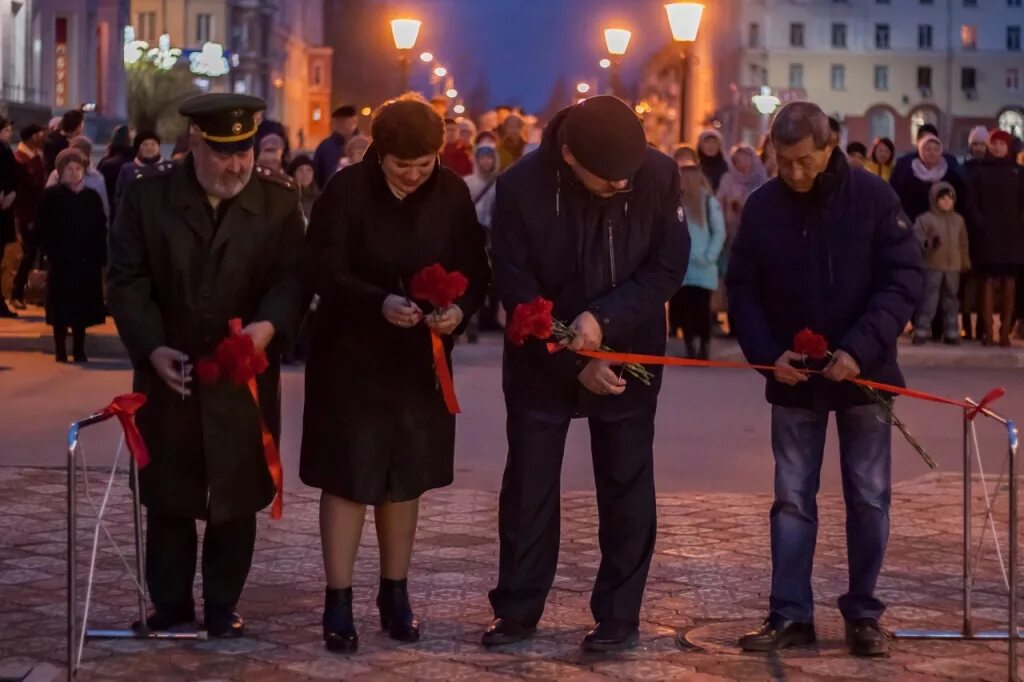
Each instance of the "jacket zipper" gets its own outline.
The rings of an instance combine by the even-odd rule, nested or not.
[[[617,287],[617,271],[616,267],[614,243],[613,228],[613,220],[607,220],[607,229],[610,267],[611,279],[613,288]]]

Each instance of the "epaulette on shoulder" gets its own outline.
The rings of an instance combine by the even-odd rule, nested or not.
[[[255,175],[262,180],[279,186],[289,190],[297,190],[297,185],[291,177],[282,172],[262,166],[257,165],[254,170]]]
[[[133,172],[133,179],[140,180],[164,176],[169,174],[177,164],[172,161],[162,161],[155,164],[135,168]]]

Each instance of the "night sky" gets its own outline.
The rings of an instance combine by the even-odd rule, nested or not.
[[[621,26],[634,32],[623,65],[623,78],[628,82],[637,76],[645,60],[660,47],[671,41],[663,0],[392,0],[388,3],[396,14],[403,12],[424,22],[415,52],[430,51],[449,68],[456,78],[456,87],[465,94],[482,78],[487,80],[492,104],[510,103],[522,105],[531,113],[544,107],[557,80],[563,76],[572,87],[582,79],[594,85],[598,76],[602,78],[600,89],[606,89],[608,73],[598,67],[597,61],[606,54],[602,29]],[[413,83],[425,89],[427,67],[417,63]]]

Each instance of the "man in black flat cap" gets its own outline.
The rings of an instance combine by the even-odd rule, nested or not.
[[[331,176],[337,171],[340,160],[344,156],[347,143],[358,131],[359,114],[353,105],[343,105],[333,111],[331,119],[332,133],[320,143],[314,153],[314,175],[317,186],[322,190]]]
[[[570,322],[577,335],[569,350],[594,350],[605,344],[619,351],[663,355],[666,342],[665,304],[681,285],[688,260],[689,236],[680,197],[678,170],[672,159],[647,146],[641,123],[629,107],[614,97],[600,95],[562,111],[550,122],[541,145],[498,178],[493,227],[494,285],[507,311],[540,295],[554,302],[554,318]],[[500,560],[498,586],[489,594],[495,618],[483,637],[484,646],[497,646],[529,638],[535,631],[555,575],[559,545],[560,472],[567,431],[573,417],[589,417],[599,517],[599,541],[602,557],[590,605],[597,625],[582,642],[588,651],[617,651],[637,645],[639,612],[655,541],[656,521],[653,467],[654,418],[660,383],[659,369],[651,386],[623,377],[620,368],[567,351],[551,354],[542,342],[533,340],[520,347],[506,341],[503,371],[509,449],[499,503]]]
[[[244,632],[243,620],[235,611],[253,557],[257,512],[270,504],[276,494],[264,450],[261,419],[276,440],[279,436],[280,354],[295,334],[304,308],[297,264],[305,233],[297,189],[287,176],[254,165],[253,141],[263,100],[243,95],[211,94],[189,99],[178,112],[190,119],[190,152],[181,163],[161,163],[141,169],[141,177],[128,186],[111,232],[107,301],[135,370],[135,388],[149,397],[136,418],[152,460],[140,473],[140,496],[147,508],[146,577],[155,612],[137,628],[160,631],[195,622],[193,585],[197,556],[196,519],[206,520],[202,557],[205,626],[211,637],[240,637]],[[225,381],[202,387],[191,376],[198,360],[211,354],[226,335],[231,318],[240,318],[256,348],[267,352],[270,368],[257,378],[258,407],[247,387]]]

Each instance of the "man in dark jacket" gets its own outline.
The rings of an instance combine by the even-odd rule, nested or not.
[[[319,144],[314,154],[314,176],[317,185],[322,191],[328,180],[338,169],[339,162],[344,155],[345,147],[348,141],[358,130],[358,113],[352,105],[344,105],[333,111],[331,121],[332,133]]]
[[[138,627],[161,631],[195,621],[192,587],[197,559],[196,519],[206,519],[202,559],[204,607],[207,633],[216,637],[241,637],[244,623],[234,611],[251,565],[256,529],[256,512],[271,503],[276,489],[265,456],[261,419],[275,439],[279,438],[280,354],[297,330],[303,307],[297,264],[304,237],[304,223],[298,204],[298,192],[290,178],[255,166],[252,145],[256,127],[255,114],[266,106],[258,97],[212,93],[188,100],[178,111],[191,119],[191,152],[183,162],[148,165],[127,189],[110,236],[108,304],[135,370],[135,389],[147,394],[147,404],[138,412],[138,425],[149,448],[150,464],[140,472],[140,498],[147,508],[146,579],[156,611]],[[198,360],[213,354],[231,319],[240,317],[257,350],[266,350],[270,367],[256,379],[257,402],[247,387],[224,381],[198,387],[190,376]]]
[[[54,169],[57,155],[70,145],[70,140],[81,135],[84,129],[84,115],[82,111],[76,109],[68,111],[62,116],[60,124],[57,130],[50,133],[45,142],[43,155],[47,177]]]
[[[577,333],[571,349],[593,350],[605,343],[617,350],[662,355],[666,345],[665,303],[680,287],[688,260],[689,236],[680,199],[677,167],[671,159],[647,146],[640,122],[628,106],[613,97],[601,95],[562,111],[549,125],[540,148],[522,158],[498,179],[492,229],[495,288],[507,311],[540,295],[554,303],[554,317],[569,323]],[[657,369],[651,387],[626,379],[605,361],[585,359],[567,351],[551,354],[542,342],[533,340],[520,347],[506,341],[503,371],[509,447],[499,506],[500,563],[498,585],[489,595],[496,617],[482,639],[487,647],[523,640],[534,633],[555,575],[559,542],[559,480],[566,436],[572,417],[589,417],[599,513],[601,562],[590,606],[598,626],[583,640],[587,651],[616,651],[637,644],[639,612],[655,540],[656,521],[653,473],[654,417],[661,376]]]
[[[22,243],[22,257],[13,282],[12,293],[12,304],[15,309],[22,310],[26,308],[24,301],[25,291],[30,273],[38,261],[38,244],[35,238],[35,219],[46,184],[46,176],[42,154],[45,137],[45,128],[35,123],[23,127],[20,133],[21,139],[15,152],[15,158],[20,168],[20,178],[14,208]]]
[[[885,606],[874,594],[886,547],[889,525],[891,428],[884,409],[848,380],[859,377],[903,386],[895,345],[923,293],[923,267],[920,249],[895,193],[880,178],[848,166],[823,111],[813,103],[795,102],[779,111],[770,131],[781,173],[748,198],[727,275],[728,293],[740,343],[749,363],[777,367],[767,374],[766,398],[772,405],[772,444],[775,460],[775,502],[771,511],[772,578],[770,613],[761,628],[740,639],[744,650],[767,651],[815,641],[811,576],[817,529],[816,496],[830,411],[836,413],[847,520],[849,591],[839,599],[851,653],[877,656],[887,651],[887,640],[878,623]],[[807,358],[792,351],[795,335],[806,327],[827,337],[832,354],[822,376],[809,377],[802,369]]]

